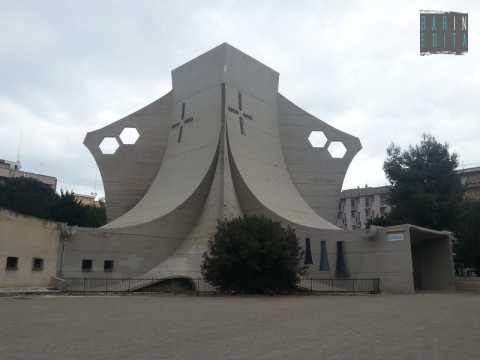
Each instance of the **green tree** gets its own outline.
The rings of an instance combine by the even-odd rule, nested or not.
[[[379,216],[381,217],[376,217],[368,220],[367,225],[368,226],[372,225],[385,227],[388,226],[397,225],[387,216]]]
[[[455,260],[457,264],[461,264],[465,267],[472,267],[476,269],[477,273],[480,273],[480,200],[465,200],[460,214],[459,225],[456,232],[457,241],[455,245],[455,250],[456,256]]]
[[[48,219],[52,218],[51,210],[58,199],[58,195],[47,185],[35,179],[23,177],[18,177],[16,178],[7,178],[0,185],[0,207],[8,209],[20,213],[41,218]]]
[[[66,191],[66,192],[61,191],[61,194],[55,204],[52,208],[52,219],[56,221],[67,223],[70,225],[88,226],[87,219],[87,208],[76,199],[74,193]]]
[[[218,223],[215,237],[209,243],[207,252],[203,254],[202,272],[203,276],[211,285],[219,287],[223,291],[232,291],[246,293],[255,293],[276,292],[294,289],[300,276],[305,273],[305,268],[302,264],[303,252],[300,247],[294,230],[289,227],[283,228],[279,222],[275,222],[265,217],[253,216],[247,216],[228,220],[223,220]]]
[[[410,147],[404,151],[393,143],[387,150],[387,157],[383,167],[391,186],[388,200],[393,209],[386,220],[392,224],[409,223],[436,229],[444,229],[455,230],[459,217],[463,194],[463,189],[459,176],[454,172],[458,165],[458,158],[456,153],[450,153],[448,144],[441,144],[432,135],[423,135],[420,144]]]
[[[106,212],[105,204],[103,201],[99,201],[99,206],[86,206],[86,213],[87,211],[86,218],[86,226],[93,227],[98,227],[102,226],[107,223]]]
[[[106,224],[106,216],[105,207],[102,202],[100,207],[94,206],[87,206],[80,203],[76,199],[73,192],[63,192],[59,195],[47,185],[35,179],[21,177],[16,178],[9,178],[0,183],[0,207],[8,209],[19,213],[55,221],[63,222],[73,225],[89,227],[97,227]]]

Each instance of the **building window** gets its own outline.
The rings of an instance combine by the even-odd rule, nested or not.
[[[44,260],[41,258],[33,258],[32,267],[32,271],[42,271],[44,267]]]
[[[367,218],[371,217],[371,210],[370,208],[366,208],[365,211],[365,217],[367,217]]]
[[[306,238],[305,241],[305,254],[304,263],[305,265],[309,265],[313,264],[312,254],[311,251],[310,238]]]
[[[104,272],[112,272],[114,267],[114,261],[112,260],[104,260]]]
[[[351,208],[354,209],[355,209],[356,206],[355,199],[351,199],[350,202],[351,200]]]
[[[380,202],[381,206],[387,205],[387,200],[388,202],[387,196],[386,194],[382,194],[380,197]]]
[[[17,270],[18,268],[18,257],[7,257],[6,266],[6,270]]]
[[[329,271],[330,269],[329,265],[328,256],[326,245],[326,241],[322,240],[321,243],[320,262],[319,270],[322,271]]]
[[[82,262],[82,272],[88,272],[92,271],[93,265],[93,260],[89,259],[83,259]]]
[[[344,242],[342,241],[337,241],[337,249],[336,268],[336,272],[338,276],[344,276],[348,275],[345,257],[344,252]]]

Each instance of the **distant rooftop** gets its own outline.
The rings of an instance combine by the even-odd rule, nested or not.
[[[461,174],[471,173],[475,173],[479,172],[480,174],[480,166],[476,166],[478,167],[474,167],[458,169],[457,168],[456,173]]]
[[[389,189],[389,186],[370,187],[366,186],[367,187],[360,187],[352,189],[347,189],[342,191],[340,197],[341,198],[348,198],[366,196],[371,196],[377,194],[384,194],[388,193]]]
[[[21,169],[21,165],[20,161],[11,161],[3,159],[0,159],[0,168],[7,169],[14,169],[19,170]]]
[[[57,182],[57,178],[53,176],[28,172],[21,170],[21,163],[18,161],[11,161],[3,159],[0,159],[0,178],[15,178],[20,177],[33,178],[39,181],[48,185],[54,190],[56,190]]]

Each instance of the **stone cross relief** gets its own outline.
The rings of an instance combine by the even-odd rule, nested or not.
[[[194,120],[193,116],[191,116],[185,119],[185,103],[182,103],[182,105],[181,118],[179,122],[174,123],[171,127],[173,129],[179,127],[177,142],[180,143],[182,138],[183,128],[185,125],[193,121]]]
[[[242,135],[245,135],[244,123],[244,119],[253,120],[254,120],[252,116],[249,114],[245,112],[243,112],[242,105],[242,95],[239,91],[238,96],[238,109],[234,108],[235,107],[228,106],[228,111],[235,114],[239,115],[239,120],[240,130]]]

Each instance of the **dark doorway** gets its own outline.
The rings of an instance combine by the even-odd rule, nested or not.
[[[454,288],[454,270],[450,235],[445,232],[439,232],[427,229],[416,227],[412,227],[410,230],[411,248],[412,254],[413,278],[415,290],[446,290]]]

